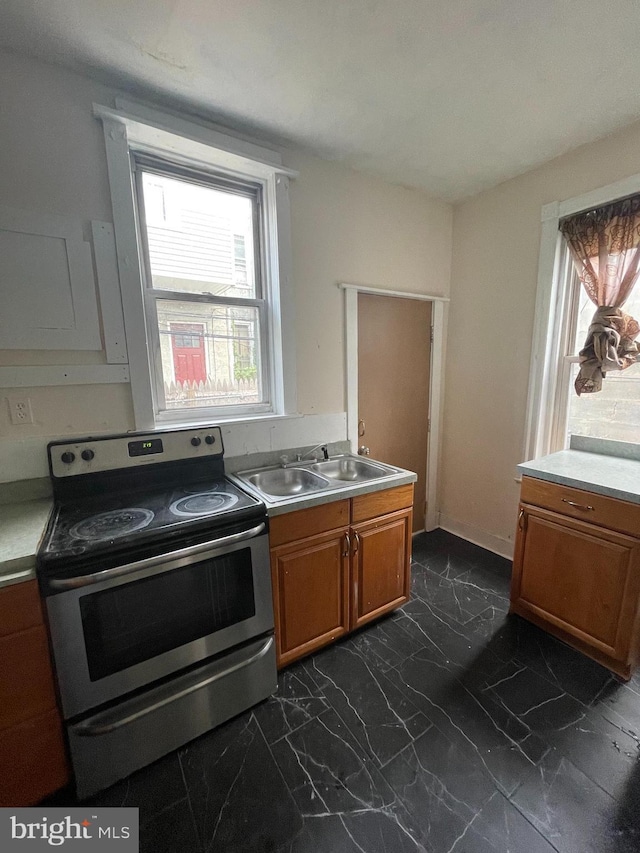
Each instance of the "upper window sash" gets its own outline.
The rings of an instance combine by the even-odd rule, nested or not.
[[[144,175],[155,175],[177,180],[207,189],[233,194],[250,200],[252,213],[253,257],[253,275],[255,299],[263,299],[265,271],[263,186],[259,183],[230,178],[212,170],[190,168],[148,155],[132,152],[131,157],[131,167],[134,180],[137,202],[138,232],[145,258],[147,270],[151,272],[150,252],[148,238],[148,225],[146,221],[145,192],[143,184]],[[149,275],[146,281],[146,286],[156,291],[169,290],[154,284]],[[231,233],[231,261],[235,268],[235,234]],[[252,298],[240,295],[228,298],[247,299]]]

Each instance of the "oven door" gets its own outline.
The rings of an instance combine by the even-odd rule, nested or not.
[[[265,523],[254,524],[251,529],[214,539],[158,556],[77,578],[52,581],[51,586],[65,590],[47,598],[48,619],[64,715],[66,720],[180,671],[203,660],[273,630],[273,617],[268,540]]]

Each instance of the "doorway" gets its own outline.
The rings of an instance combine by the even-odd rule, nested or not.
[[[414,507],[413,522],[414,532],[423,530],[426,511],[426,487],[431,341],[431,303],[359,292],[358,297],[358,420],[359,452],[363,451],[380,461],[416,472],[418,477],[414,487]]]
[[[176,382],[184,383],[205,382],[207,378],[206,372],[204,338],[204,325],[192,323],[170,323],[170,330],[174,368],[174,378]]]
[[[448,299],[443,297],[397,292],[344,284],[346,305],[347,407],[348,435],[354,453],[358,448],[368,448],[372,458],[415,471],[418,476],[415,488],[414,511],[414,532],[434,529],[438,526],[437,497],[437,473],[442,367],[444,351],[444,307]]]

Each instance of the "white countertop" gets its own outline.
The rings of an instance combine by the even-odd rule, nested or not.
[[[518,465],[518,470],[524,475],[608,496],[635,503],[640,503],[640,458],[633,458],[638,454],[629,452],[624,456],[614,456],[607,452],[597,452],[606,449],[605,445],[594,441],[591,445],[583,440],[572,442],[572,449],[560,451],[538,459]],[[590,446],[592,450],[580,449]]]
[[[52,499],[36,500],[0,505],[0,587],[34,578],[36,553],[47,523],[52,505]]]

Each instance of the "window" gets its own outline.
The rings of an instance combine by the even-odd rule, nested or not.
[[[138,211],[144,270],[146,317],[149,339],[155,342],[156,359],[152,365],[158,414],[193,409],[266,407],[270,404],[265,348],[268,327],[267,306],[263,295],[260,240],[261,185],[248,181],[231,181],[225,177],[178,167],[162,160],[133,155]],[[238,368],[238,328],[256,345],[242,349],[242,365]],[[199,334],[183,334],[192,330]]]
[[[571,435],[581,435],[614,440],[636,442],[640,440],[640,363],[625,370],[608,372],[601,391],[595,394],[585,394],[578,396],[573,389],[579,366],[579,352],[585,340],[595,309],[580,282],[564,244],[560,247],[562,275],[561,287],[564,292],[564,314],[561,332],[562,342],[557,366],[558,376],[558,392],[554,415],[554,439],[555,449],[568,448]],[[640,287],[636,286],[624,306],[624,310],[636,318],[640,316]]]
[[[247,276],[246,241],[246,236],[243,234],[234,234],[234,282],[237,287],[249,287],[250,285]]]
[[[127,113],[94,106],[104,125],[114,216],[114,223],[136,425],[138,429],[279,414],[295,411],[294,327],[291,298],[288,177],[295,174],[281,166],[278,154],[173,116],[161,116],[142,106],[127,104]]]
[[[589,210],[640,191],[640,175],[616,185],[606,187],[582,197],[544,206],[542,213],[542,234],[538,274],[538,293],[530,376],[524,459],[533,459],[568,447],[571,435],[584,435],[604,439],[640,442],[640,363],[620,372],[608,371],[601,392],[577,396],[573,389],[579,363],[578,354],[584,343],[595,307],[584,291],[575,272],[567,246],[558,229],[560,220],[583,210]],[[636,318],[640,317],[640,283],[638,283],[622,309]]]
[[[255,364],[255,348],[254,348],[256,336],[252,328],[251,324],[238,322],[234,322],[234,347],[233,351],[234,359],[234,372],[237,379],[249,379],[254,377],[256,369]]]

